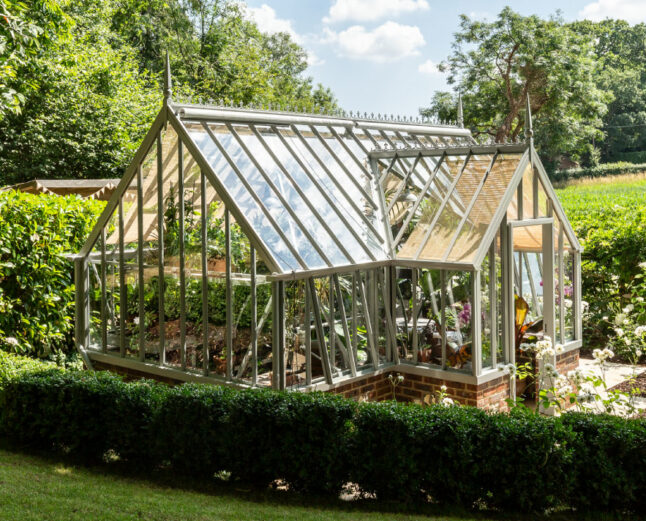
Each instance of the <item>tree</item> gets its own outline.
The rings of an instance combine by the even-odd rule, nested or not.
[[[536,16],[523,17],[506,6],[492,23],[473,20],[465,15],[461,15],[460,30],[455,35],[452,54],[441,65],[441,69],[449,73],[448,80],[463,95],[465,110],[465,124],[474,128],[476,135],[486,134],[500,141],[521,139],[524,126],[524,110],[528,94],[535,119],[535,140],[540,153],[547,162],[554,162],[563,153],[577,157],[586,152],[586,144],[595,135],[599,140],[602,136],[598,129],[609,98],[595,83],[595,56],[591,38],[575,32],[557,16],[545,21]]]
[[[57,0],[34,0],[25,2],[9,0],[0,0],[0,120],[7,112],[18,113],[27,93],[36,89],[39,85],[32,79],[27,79],[17,82],[18,70],[50,45],[60,36],[65,35],[69,27],[69,20],[64,14]]]

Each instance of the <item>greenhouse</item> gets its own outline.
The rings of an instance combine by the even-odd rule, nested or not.
[[[524,143],[478,144],[460,120],[455,124],[377,116],[331,115],[173,102],[168,72],[164,105],[76,259],[76,344],[88,367],[174,381],[200,381],[244,387],[259,386],[298,390],[326,390],[369,399],[396,398],[419,400],[442,384],[461,402],[484,407],[499,407],[514,389],[499,368],[522,357],[521,342],[546,335],[564,346],[554,366],[572,363],[581,345],[581,249],[532,144],[531,113]],[[405,376],[396,390],[392,374]]]

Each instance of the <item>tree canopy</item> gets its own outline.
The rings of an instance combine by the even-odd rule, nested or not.
[[[32,24],[34,37],[43,35],[38,28],[46,26],[33,12],[44,9],[45,3],[59,18],[48,21],[61,29],[58,33],[52,31],[37,52],[25,52],[22,59],[14,62],[15,73],[0,77],[0,88],[14,89],[22,110],[8,110],[0,104],[0,111],[5,117],[0,123],[0,185],[18,182],[36,177],[49,178],[120,177],[160,106],[162,95],[161,79],[165,52],[171,55],[174,92],[179,98],[218,99],[245,104],[299,105],[311,109],[336,107],[336,101],[330,90],[314,84],[306,74],[307,54],[286,33],[264,34],[245,15],[243,6],[231,0],[88,0],[56,4],[54,0],[38,0],[16,10],[24,20],[37,20]],[[25,89],[25,77],[39,88]]]
[[[464,101],[465,123],[478,135],[489,136],[499,141],[523,138],[525,102],[528,94],[535,119],[534,129],[537,148],[547,165],[555,166],[563,155],[587,164],[621,159],[646,161],[646,59],[646,24],[631,25],[621,20],[565,22],[557,15],[546,20],[535,16],[523,16],[506,7],[493,22],[484,22],[462,15],[451,54],[441,65],[454,91],[434,93],[429,106],[421,109],[421,114],[446,119],[456,119],[457,92],[461,92]]]

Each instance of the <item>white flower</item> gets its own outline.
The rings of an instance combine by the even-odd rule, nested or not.
[[[642,356],[642,351],[639,349],[638,348],[635,352],[636,357],[638,357],[638,358]]]
[[[447,387],[446,385],[442,385],[440,389],[441,389],[442,392],[446,392],[447,391]]]
[[[630,323],[630,322],[627,318],[623,320],[623,325],[629,325]]]
[[[514,376],[515,376],[516,372],[516,367],[513,363],[509,363],[505,365],[501,368],[501,369],[505,375]]]
[[[402,375],[398,375],[397,377],[397,381],[400,383],[404,381],[404,377]]]
[[[33,242],[37,242],[40,238],[38,233],[35,233],[30,236],[30,240]]]
[[[644,298],[640,296],[637,296],[635,300],[640,303],[644,302]]]
[[[626,314],[628,314],[634,310],[634,306],[633,304],[629,304],[623,308],[623,312]]]
[[[603,352],[607,358],[611,358],[614,357],[614,353],[611,349],[607,348],[604,348]]]
[[[572,300],[568,299],[564,299],[564,307],[568,309],[572,307]]]
[[[558,355],[562,354],[564,351],[564,346],[561,344],[557,344],[555,347],[555,353]]]
[[[521,343],[519,347],[520,350],[524,352],[526,351],[530,351],[533,347],[532,344],[526,343]]]
[[[546,363],[543,368],[546,375],[553,378],[558,378],[559,374],[553,364],[549,363]]]
[[[139,321],[139,317],[138,316],[133,318],[133,323],[136,325],[138,325],[140,320]]]
[[[617,325],[621,325],[625,322],[624,321],[626,318],[625,314],[621,313],[615,316],[615,324]]]
[[[14,347],[19,346],[19,341],[14,337],[6,337],[4,340],[7,345],[14,346]]]
[[[624,330],[621,328],[615,328],[615,332],[619,338],[623,337],[624,333]]]
[[[637,265],[641,268],[646,270],[646,261],[642,262]]]
[[[640,326],[638,326],[634,331],[635,336],[640,337],[645,334],[646,334],[646,326],[644,325]]]
[[[608,316],[604,316],[601,318],[605,321],[608,321]]]
[[[451,398],[445,397],[440,402],[442,406],[448,407],[454,405],[454,401]]]
[[[627,346],[630,346],[632,343],[631,339],[627,337],[625,337],[624,340]]]
[[[589,308],[589,303],[586,301],[582,300],[581,303],[581,312],[582,312],[586,313]],[[607,318],[606,319],[607,321]]]

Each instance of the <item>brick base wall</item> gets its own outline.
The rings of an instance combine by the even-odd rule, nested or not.
[[[458,403],[494,411],[508,411],[508,405],[506,401],[510,396],[509,377],[504,375],[479,385],[456,382],[444,379],[407,373],[401,368],[397,370],[374,375],[368,375],[348,383],[341,383],[328,391],[360,401],[381,401],[393,399],[393,388],[388,375],[402,375],[405,379],[394,388],[395,399],[402,402],[433,403],[441,392],[441,387],[446,386],[446,396]],[[148,378],[172,385],[181,384],[180,380],[95,361],[93,363],[95,370],[108,370],[123,375],[129,380]],[[557,356],[556,367],[562,375],[579,366],[579,349]]]
[[[442,386],[446,386],[446,396],[463,405],[468,405],[490,410],[505,411],[509,409],[506,400],[509,396],[509,377],[503,376],[479,385],[456,382],[448,380],[414,374],[407,374],[399,370],[366,377],[347,384],[341,384],[329,391],[343,396],[361,401],[378,401],[389,400],[393,398],[393,388],[388,375],[402,375],[404,380],[395,387],[394,392],[395,399],[402,402],[433,403],[440,394]]]

